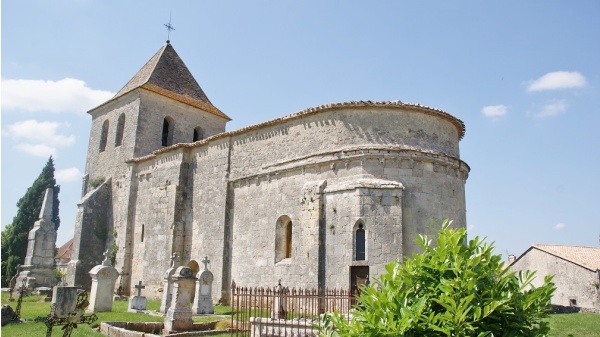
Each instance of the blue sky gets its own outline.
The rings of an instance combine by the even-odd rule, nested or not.
[[[600,207],[600,19],[599,1],[284,1],[118,1],[59,0],[1,1],[1,223],[3,229],[16,214],[16,203],[39,174],[49,156],[53,154],[61,191],[59,245],[73,236],[76,204],[80,197],[91,117],[85,112],[107,100],[124,85],[165,42],[168,34],[164,24],[172,20],[171,43],[215,106],[233,118],[226,130],[234,130],[318,105],[349,100],[398,100],[439,108],[466,122],[466,136],[461,142],[461,158],[472,167],[466,186],[468,235],[484,237],[495,242],[497,254],[520,254],[533,243],[599,246],[600,222],[594,212]]]

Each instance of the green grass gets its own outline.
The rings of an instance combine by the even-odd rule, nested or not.
[[[555,314],[550,316],[549,321],[551,330],[549,336],[550,337],[600,337],[600,314],[586,313],[573,313],[569,314]]]
[[[25,296],[21,306],[21,318],[26,321],[23,323],[11,323],[1,328],[1,334],[3,337],[20,336],[32,337],[37,336],[45,336],[47,329],[44,323],[37,323],[33,321],[36,317],[47,316],[50,312],[50,302],[40,302],[42,296]],[[98,320],[91,325],[85,324],[80,324],[71,334],[72,337],[99,337],[104,335],[96,331],[101,322],[107,322],[111,321],[116,322],[128,321],[133,322],[163,322],[165,317],[149,315],[144,313],[135,313],[127,312],[128,301],[114,301],[112,312],[102,312],[96,313]],[[194,322],[204,322],[217,321],[224,318],[221,316],[215,316],[207,315],[193,318]],[[215,314],[220,315],[231,315],[231,307],[221,306],[215,306]],[[149,300],[147,306],[148,311],[159,311],[160,305],[160,301],[156,300]],[[16,302],[8,302],[8,294],[2,294],[2,304],[9,304],[12,308],[16,310]],[[62,336],[62,326],[55,326],[53,330],[52,336]],[[217,335],[217,337],[224,337],[230,334]]]
[[[548,320],[551,328],[551,332],[548,337],[600,337],[600,314],[582,313],[560,314],[551,315]],[[50,311],[50,302],[39,302],[42,296],[25,296],[21,308],[21,317],[27,322],[18,324],[9,324],[1,328],[2,336],[10,337],[24,336],[28,337],[45,336],[47,327],[42,323],[32,322],[36,317],[47,316]],[[97,337],[104,336],[94,329],[99,326],[100,322],[115,321],[148,322],[146,321],[161,322],[165,319],[161,316],[156,316],[140,313],[133,313],[127,312],[128,301],[114,301],[113,306],[113,311],[97,313],[98,319],[92,326],[81,324],[72,333],[71,337]],[[215,313],[219,315],[232,315],[231,307],[223,306],[215,306]],[[195,322],[203,322],[220,320],[223,316],[201,316],[193,318]],[[149,300],[147,306],[148,310],[158,312],[160,305],[160,301]],[[16,302],[8,302],[7,294],[2,294],[2,304],[8,303],[16,310]],[[62,336],[62,331],[60,326],[54,328],[52,336]],[[229,334],[217,335],[221,337],[229,336]]]

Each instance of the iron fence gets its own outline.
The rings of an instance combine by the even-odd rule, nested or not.
[[[350,320],[351,310],[356,303],[354,291],[342,289],[299,289],[279,286],[273,287],[246,287],[236,286],[234,282],[231,289],[232,293],[232,336],[318,336],[318,327],[322,326],[324,313],[337,311]]]

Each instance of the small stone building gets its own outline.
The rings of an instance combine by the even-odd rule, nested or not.
[[[514,271],[530,270],[536,272],[535,286],[541,286],[546,275],[554,275],[553,282],[556,286],[556,290],[551,300],[551,304],[576,307],[600,309],[600,248],[574,246],[534,244],[510,264],[510,268]]]
[[[415,240],[418,234],[432,233],[432,220],[453,219],[455,226],[466,227],[465,187],[469,166],[460,159],[459,142],[466,130],[463,122],[443,111],[425,106],[394,101],[383,102],[355,101],[322,105],[227,133],[224,128],[230,118],[212,104],[168,41],[113,98],[88,112],[92,118],[82,198],[78,207],[72,259],[69,263],[68,284],[89,287],[89,270],[102,260],[102,253],[108,250],[122,276],[119,281],[127,292],[140,280],[145,284],[147,297],[160,297],[158,290],[163,287],[163,274],[171,265],[171,257],[176,254],[176,265],[185,265],[198,272],[200,259],[207,255],[211,262],[209,267],[214,276],[213,299],[227,304],[232,280],[239,285],[275,286],[279,280],[286,286],[315,288],[336,287],[353,287],[383,272],[385,264],[417,251]]]

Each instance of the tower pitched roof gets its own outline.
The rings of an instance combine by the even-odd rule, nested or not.
[[[214,106],[210,101],[187,67],[178,55],[169,42],[162,46],[143,67],[132,77],[126,85],[117,92],[113,99],[117,98],[137,88],[143,88],[164,95],[182,102],[202,109],[218,116],[231,120],[230,118]]]

